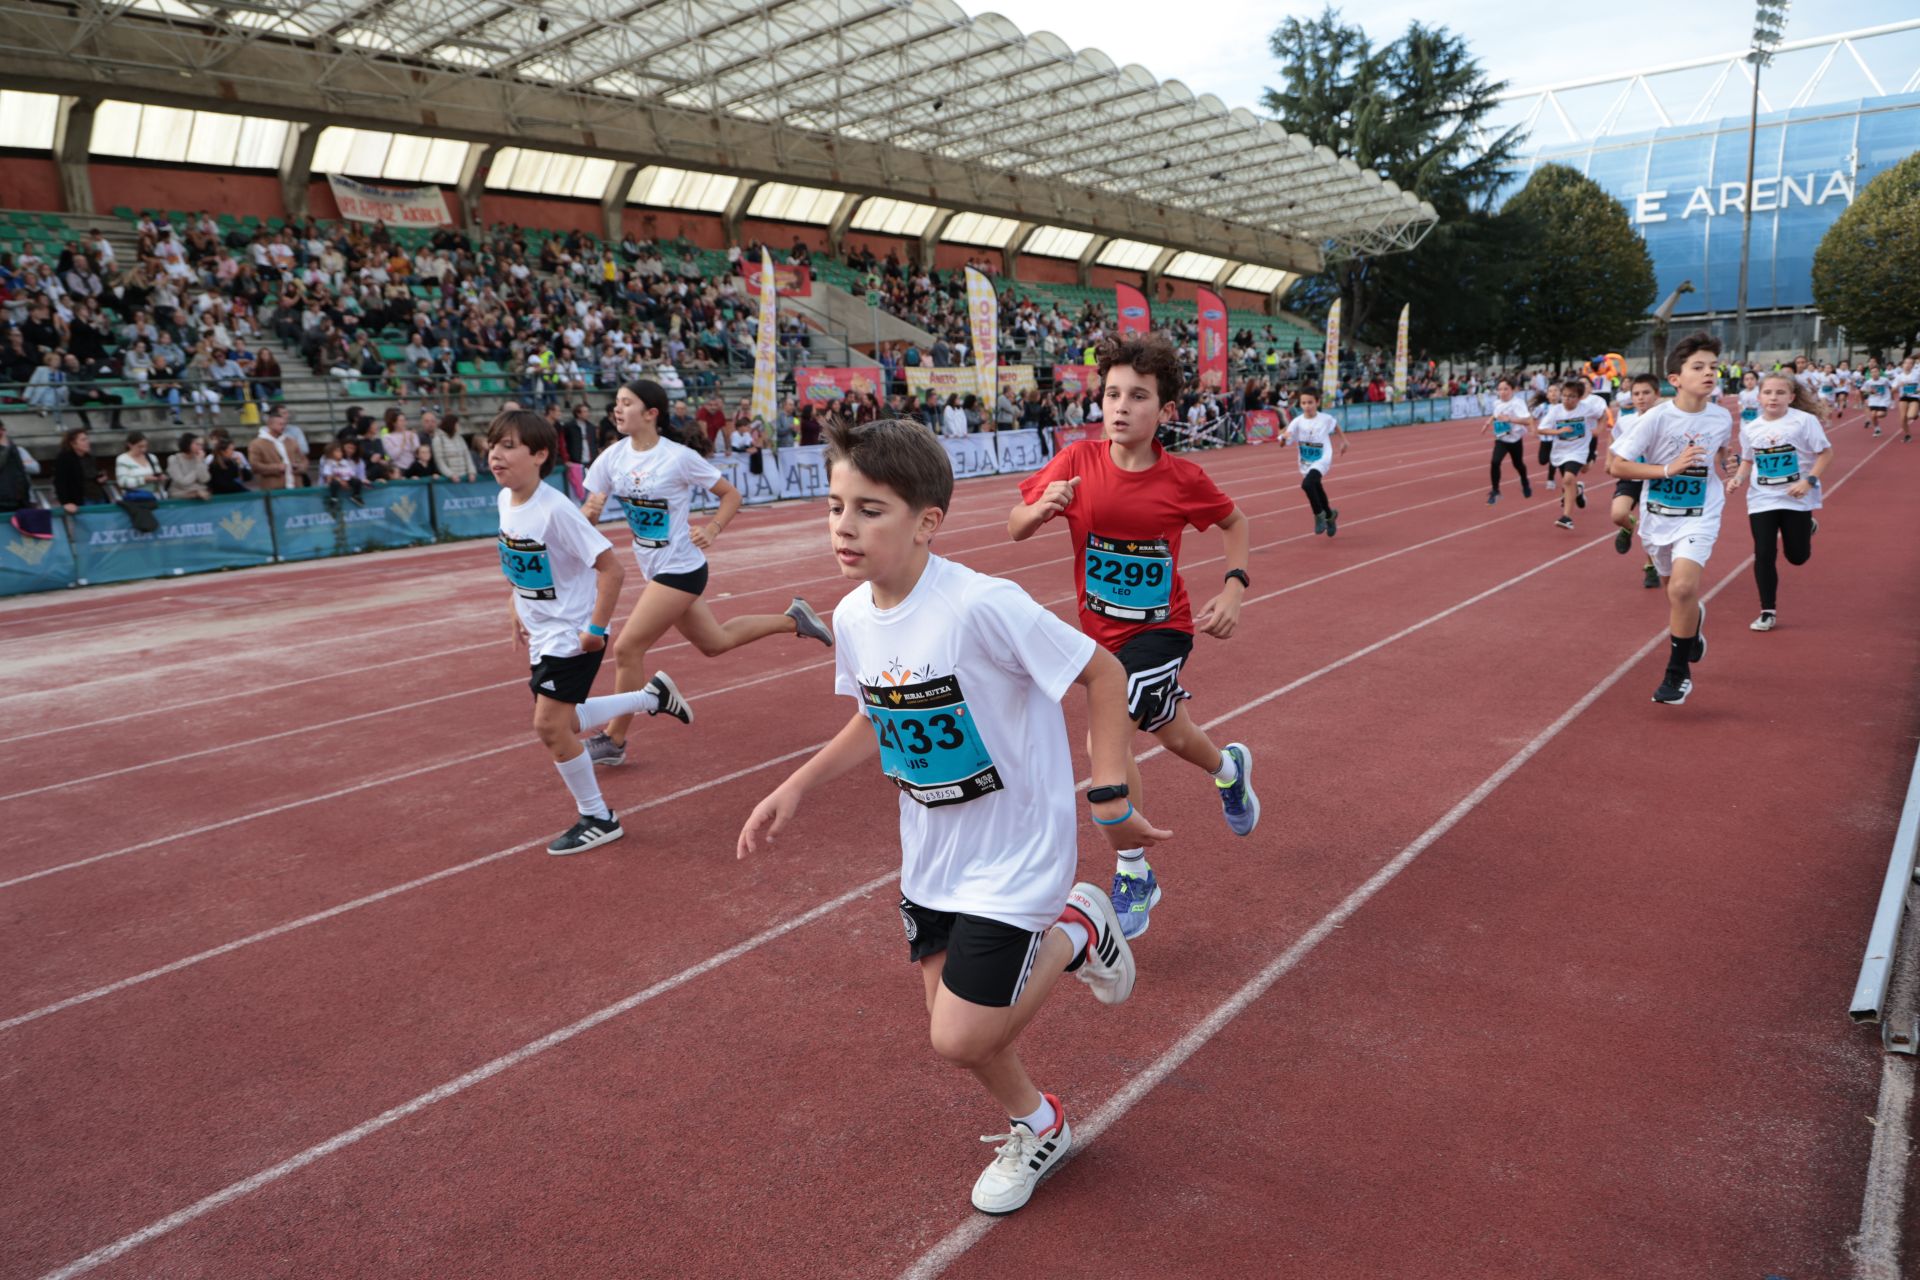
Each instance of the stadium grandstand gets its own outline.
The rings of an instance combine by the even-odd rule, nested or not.
[[[1215,289],[1231,311],[1236,379],[1305,367],[1322,343],[1313,327],[1278,310],[1285,288],[1334,253],[1410,248],[1436,219],[1431,207],[1305,138],[1147,71],[939,0],[678,5],[643,13],[587,3],[139,3],[15,5],[0,44],[0,280],[16,330],[0,402],[15,439],[43,452],[74,422],[228,427],[243,445],[267,403],[286,403],[309,432],[334,433],[352,414],[432,406],[476,420],[509,396],[576,401],[639,369],[658,371],[691,412],[707,393],[742,396],[751,371],[754,304],[739,275],[764,243],[780,263],[807,267],[806,295],[781,308],[781,367],[942,364],[965,342],[962,265],[986,269],[1002,296],[1002,363],[1036,367],[1033,415],[1063,416],[1050,373],[1113,321],[1115,284],[1144,289],[1157,323],[1192,348],[1196,294]],[[343,216],[343,190],[406,199],[383,222]],[[563,322],[575,294],[595,298],[590,320]],[[1144,121],[1159,137],[1150,163],[1137,140]]]

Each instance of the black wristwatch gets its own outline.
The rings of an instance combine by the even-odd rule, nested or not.
[[[1129,793],[1129,787],[1125,783],[1111,786],[1092,787],[1087,794],[1089,804],[1101,804],[1116,800],[1128,799]]]
[[[1227,580],[1238,579],[1244,588],[1250,589],[1250,580],[1245,570],[1236,568],[1228,570],[1223,577],[1223,583]]]

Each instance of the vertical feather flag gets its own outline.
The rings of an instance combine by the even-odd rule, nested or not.
[[[976,391],[983,420],[991,423],[998,390],[998,361],[997,348],[998,300],[991,279],[970,266],[965,273],[976,379]]]
[[[771,447],[773,441],[777,407],[776,389],[777,333],[776,322],[777,284],[770,253],[763,244],[761,251],[761,261],[758,326],[756,335],[754,372],[750,412]]]
[[[1338,384],[1340,331],[1342,303],[1337,298],[1330,309],[1326,322],[1321,395],[1323,404],[1329,407],[1335,404]]]
[[[1406,401],[1409,377],[1409,338],[1410,304],[1404,304],[1399,319],[1393,381],[1395,401]]]

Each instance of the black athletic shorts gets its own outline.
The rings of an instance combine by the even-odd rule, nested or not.
[[[1618,480],[1614,489],[1614,497],[1625,496],[1631,498],[1636,505],[1641,501],[1644,484],[1642,480]]]
[[[696,596],[702,595],[707,587],[709,576],[709,566],[705,562],[696,570],[683,573],[669,573],[656,575],[648,581]]]
[[[968,1002],[989,1007],[1007,1007],[1016,1003],[1030,975],[1045,933],[1031,932],[997,920],[969,914],[938,911],[921,906],[903,897],[899,905],[908,943],[910,960],[916,963],[943,952],[947,955],[941,981],[953,994]]]
[[[606,652],[604,648],[568,657],[545,655],[531,667],[529,687],[536,695],[548,697],[561,702],[578,705],[587,699]]]
[[[1554,469],[1560,474],[1571,474],[1577,476],[1584,471],[1586,464],[1582,462],[1563,462]]]
[[[1122,644],[1115,654],[1128,676],[1127,697],[1129,714],[1141,729],[1154,732],[1170,723],[1176,716],[1179,702],[1191,696],[1179,683],[1179,674],[1193,647],[1194,639],[1192,633],[1164,628],[1142,631]]]

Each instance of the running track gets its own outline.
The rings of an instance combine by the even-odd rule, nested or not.
[[[1045,1264],[1057,1275],[1837,1277],[1858,1212],[1878,1078],[1877,1047],[1841,1017],[1920,721],[1920,545],[1910,535],[1914,452],[1846,426],[1813,563],[1783,570],[1781,630],[1757,637],[1741,499],[1734,499],[1712,567],[1711,650],[1686,708],[1655,709],[1665,605],[1610,548],[1602,485],[1574,535],[1556,530],[1542,498],[1484,506],[1486,439],[1456,424],[1359,435],[1330,478],[1341,534],[1313,539],[1291,452],[1243,448],[1202,459],[1255,520],[1254,591],[1234,641],[1202,640],[1190,673],[1196,716],[1254,747],[1266,816],[1250,841],[1226,835],[1210,790],[1162,755],[1147,761],[1148,812],[1177,837],[1155,860],[1167,885],[1130,1005],[1106,1010],[1066,983],[1021,1048],[1076,1122],[1076,1156],[1017,1217],[990,1224],[965,1203],[999,1118],[977,1089],[931,1057],[894,909],[893,791],[858,773],[815,796],[773,854],[736,864],[731,844],[748,808],[848,714],[817,645],[771,640],[709,662],[684,646],[655,651],[697,706],[693,728],[642,720],[627,768],[602,775],[632,834],[617,846],[563,862],[539,851],[567,817],[558,780],[525,729],[524,661],[509,650],[492,547],[478,544],[27,600],[0,607],[0,971],[1,1132],[0,1273],[6,1276],[992,1276]],[[842,595],[814,508],[747,512],[713,556],[721,615]],[[1010,479],[963,482],[940,550],[1019,583],[1070,617],[1065,539],[1005,542]],[[1216,537],[1192,537],[1187,570],[1202,599],[1218,571]],[[1104,884],[1111,861],[1089,831],[1082,875]]]

